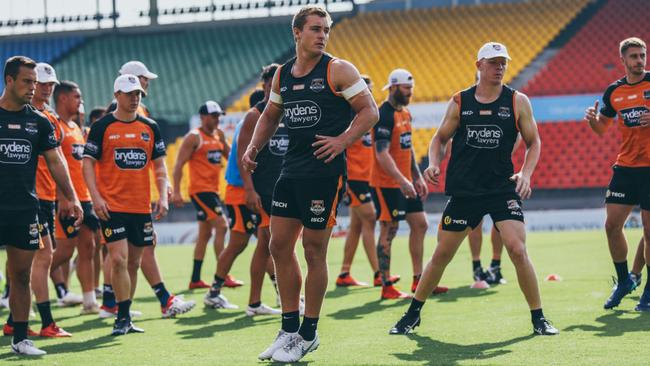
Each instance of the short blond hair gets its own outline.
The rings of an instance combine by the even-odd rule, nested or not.
[[[626,52],[629,48],[636,47],[647,49],[646,44],[644,41],[637,37],[630,37],[620,42],[619,50],[621,56],[624,56]]]
[[[306,22],[308,16],[312,15],[316,15],[320,17],[327,18],[328,25],[332,25],[332,20],[330,15],[327,10],[319,6],[315,6],[305,6],[300,9],[294,16],[292,22],[292,28],[297,28],[302,30]]]

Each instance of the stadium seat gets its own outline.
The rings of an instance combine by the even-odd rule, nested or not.
[[[650,16],[650,9],[646,0],[609,0],[577,34],[573,37],[569,41],[527,85],[523,90],[526,94],[535,95],[550,95],[600,93],[612,82],[624,76],[624,69],[621,63],[618,51],[619,42],[627,37],[637,36],[647,41],[650,40],[650,28],[640,24],[646,24]]]

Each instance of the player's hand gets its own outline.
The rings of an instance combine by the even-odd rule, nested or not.
[[[597,121],[598,110],[599,102],[600,101],[596,100],[594,106],[592,106],[586,109],[584,118],[587,122],[593,123]]]
[[[84,214],[83,209],[79,200],[78,199],[74,201],[72,209],[73,212],[71,217],[75,217],[76,219],[74,223],[74,227],[79,227],[82,223],[84,218]]]
[[[438,166],[430,165],[424,170],[423,175],[425,180],[433,185],[439,185],[440,167]]]
[[[242,165],[247,172],[253,173],[257,166],[257,164],[255,161],[257,155],[259,151],[258,151],[256,147],[249,145],[243,155],[242,160]]]
[[[530,198],[532,193],[532,189],[530,183],[530,177],[525,175],[521,172],[519,172],[510,177],[510,181],[516,182],[516,193],[520,196],[522,200]]]
[[[171,198],[171,202],[178,208],[183,207],[184,203],[182,196],[180,193],[180,192],[175,191],[174,193],[173,191]]]
[[[107,203],[101,196],[96,196],[98,197],[93,197],[92,202],[93,200],[93,207],[97,215],[100,219],[104,221],[108,221],[110,218],[109,211],[110,209]]]
[[[650,126],[650,112],[646,111],[640,117],[639,121],[639,125],[642,127],[646,127]]]
[[[172,186],[168,181],[167,186],[167,200],[170,201],[172,197],[174,191]]]
[[[260,208],[262,207],[261,200],[261,199],[259,195],[254,189],[249,189],[251,190],[245,190],[245,193],[246,205],[248,209],[256,213],[260,213]]]
[[[417,197],[417,193],[415,189],[413,184],[408,180],[404,177],[400,183],[400,189],[403,195],[408,199],[416,198]]]
[[[418,197],[422,200],[424,201],[429,193],[427,185],[422,177],[421,176],[417,178],[416,178],[414,182],[414,187]]]
[[[166,197],[161,197],[154,205],[154,210],[155,216],[153,217],[157,220],[158,220],[167,215],[169,208],[168,199],[167,201]]]
[[[312,144],[312,147],[317,147],[317,149],[314,153],[317,159],[321,160],[325,159],[323,163],[330,163],[333,159],[344,151],[346,147],[344,140],[339,136],[334,137],[330,136],[314,135],[317,141]]]

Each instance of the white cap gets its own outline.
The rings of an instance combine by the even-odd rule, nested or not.
[[[212,113],[217,113],[221,115],[225,114],[221,107],[217,102],[210,100],[204,103],[199,109],[199,114],[203,115],[214,114]]]
[[[119,73],[122,75],[126,74],[130,74],[138,76],[142,76],[148,79],[154,79],[158,78],[158,75],[149,71],[146,66],[142,62],[133,60],[126,63],[120,68]]]
[[[130,74],[125,74],[117,77],[114,83],[114,92],[118,92],[118,91],[122,92],[127,93],[131,92],[135,90],[140,90],[143,94],[145,89],[143,89],[137,76]]]
[[[490,59],[498,57],[504,57],[509,60],[511,59],[508,54],[506,46],[500,43],[494,42],[488,42],[482,46],[478,52],[477,61],[479,61],[482,59]]]
[[[414,85],[414,79],[411,73],[404,69],[394,69],[390,74],[388,78],[388,83],[381,90],[385,90],[389,88],[394,85]]]
[[[46,63],[38,63],[35,69],[37,73],[37,81],[40,83],[48,83],[53,82],[59,84],[54,68],[50,65]]]

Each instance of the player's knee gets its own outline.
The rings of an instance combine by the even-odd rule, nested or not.
[[[528,260],[528,258],[527,251],[525,245],[521,244],[512,246],[509,252],[510,257],[514,265],[521,265],[525,264]]]
[[[49,268],[53,260],[53,252],[51,248],[47,247],[41,249],[35,254],[32,266],[36,268]]]
[[[607,234],[611,234],[622,231],[624,224],[624,223],[619,220],[615,220],[610,218],[607,218],[605,224],[605,229],[607,233]]]
[[[287,254],[291,254],[289,249],[286,244],[284,244],[278,241],[271,240],[269,244],[269,248],[271,256],[273,257],[274,261],[285,259]]]
[[[127,262],[128,271],[130,272],[134,272],[138,270],[140,268],[140,264],[141,262],[140,258],[130,258]]]
[[[16,269],[12,272],[10,278],[12,287],[28,288],[30,284],[31,267],[22,268]]]
[[[126,255],[113,255],[111,258],[112,266],[112,270],[115,271],[123,271],[127,270],[128,266],[128,261]]]
[[[313,265],[326,262],[326,251],[321,249],[314,245],[305,245],[304,250],[305,259],[308,265]]]

